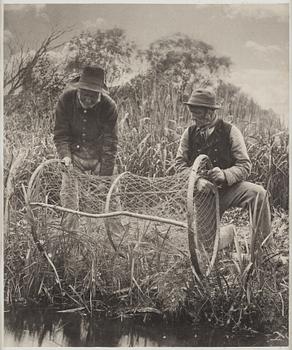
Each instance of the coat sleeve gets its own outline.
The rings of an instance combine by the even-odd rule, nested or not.
[[[104,126],[104,136],[102,150],[101,162],[100,175],[103,176],[109,176],[113,174],[114,167],[117,150],[118,138],[118,133],[117,120],[118,116],[117,107],[113,101],[110,105],[109,110],[106,116],[106,122]]]
[[[225,175],[226,180],[228,187],[238,182],[243,181],[247,179],[250,173],[251,169],[251,162],[249,157],[247,151],[246,145],[242,134],[238,128],[233,124],[230,131],[231,151],[232,155],[235,162],[233,166],[229,168],[223,170]]]
[[[188,165],[189,161],[188,157],[189,143],[189,134],[188,129],[186,129],[183,134],[180,140],[179,146],[175,160],[175,168],[177,172],[180,172],[184,170],[189,167]]]
[[[69,119],[70,121],[70,116],[67,108],[66,107],[65,98],[64,93],[60,98],[57,104],[55,116],[54,139],[54,141],[58,154],[61,159],[67,156],[71,157],[70,145],[71,139],[70,124]]]

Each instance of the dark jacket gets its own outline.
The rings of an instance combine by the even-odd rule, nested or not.
[[[74,154],[83,159],[98,159],[101,163],[100,175],[111,175],[113,171],[117,149],[117,144],[118,140],[117,133],[117,120],[118,114],[116,104],[108,95],[102,94],[101,99],[92,109],[84,109],[81,105],[77,96],[77,89],[68,89],[61,95],[56,108],[56,116],[54,134],[54,141],[60,158]]]

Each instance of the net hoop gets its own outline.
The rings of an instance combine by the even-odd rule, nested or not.
[[[30,178],[27,191],[26,196],[27,203],[30,203],[31,201],[33,185],[35,181],[35,180],[43,168],[44,168],[48,165],[56,163],[57,164],[62,164],[60,160],[55,158],[54,159],[50,159],[45,161],[38,166],[33,172]]]
[[[204,275],[206,276],[210,275],[215,263],[218,251],[219,246],[220,234],[220,224],[219,201],[219,196],[217,188],[214,184],[210,183],[213,192],[215,196],[215,203],[216,211],[215,215],[216,223],[216,230],[214,233],[214,240],[213,249],[210,261],[205,272],[200,265],[199,259],[196,251],[199,251],[200,247],[198,234],[199,234],[199,227],[197,226],[196,213],[196,207],[194,201],[194,193],[196,190],[196,185],[198,180],[202,177],[200,173],[205,164],[208,171],[210,169],[213,167],[209,158],[207,155],[199,155],[195,160],[192,167],[189,179],[187,195],[187,214],[188,236],[188,240],[191,259],[193,266],[197,275],[200,276]]]
[[[105,209],[105,213],[109,213],[110,211],[110,206],[112,195],[113,194],[115,189],[120,181],[125,175],[129,173],[130,172],[123,172],[114,180],[109,190],[106,198]],[[118,248],[114,241],[112,237],[112,233],[109,226],[109,221],[105,219],[104,222],[107,235],[111,245],[116,252],[118,251]],[[121,254],[122,256],[124,255],[122,254]]]

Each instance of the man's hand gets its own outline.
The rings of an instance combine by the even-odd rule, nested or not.
[[[225,174],[224,174],[223,170],[218,167],[216,167],[208,171],[208,177],[217,184],[222,184],[226,182]]]
[[[72,166],[72,161],[71,157],[65,156],[67,157],[65,157],[60,161],[65,164],[66,167],[68,167]]]
[[[212,191],[213,191],[214,185],[209,181],[203,178],[199,178],[197,182],[197,190],[200,192],[208,193]]]

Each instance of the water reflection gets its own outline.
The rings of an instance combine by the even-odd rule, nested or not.
[[[125,320],[121,322],[118,320],[97,320],[89,319],[77,313],[71,314],[61,314],[51,309],[42,310],[22,309],[17,309],[5,313],[4,338],[4,346],[41,347],[56,347],[60,346],[75,347],[89,346],[102,347],[134,347],[183,346],[206,346],[266,346],[267,344],[264,336],[259,334],[252,336],[240,336],[224,332],[220,330],[205,328],[196,328],[189,324],[175,325],[167,325],[155,322],[144,324],[135,320]]]

